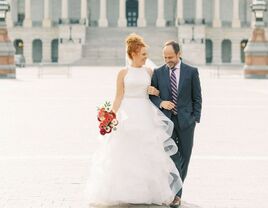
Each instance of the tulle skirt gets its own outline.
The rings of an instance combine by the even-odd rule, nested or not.
[[[92,206],[99,205],[142,204],[155,204],[159,205],[166,204],[170,204],[173,200],[175,195],[182,188],[182,182],[178,171],[170,156],[176,153],[178,149],[175,143],[171,138],[173,127],[173,123],[156,107],[151,102],[148,98],[136,98],[124,98],[119,109],[117,116],[119,122],[117,130],[108,135],[101,138],[102,143],[95,153],[92,158],[90,171],[86,186],[85,195],[87,203]]]

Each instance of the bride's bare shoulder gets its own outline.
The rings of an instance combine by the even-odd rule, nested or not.
[[[118,77],[124,77],[127,73],[127,68],[122,68],[124,69],[120,69],[118,73]]]

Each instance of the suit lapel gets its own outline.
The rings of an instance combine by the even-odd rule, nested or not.
[[[179,96],[182,89],[183,83],[185,79],[184,80],[187,71],[184,64],[181,62],[180,73],[179,83],[178,92],[178,96]]]
[[[170,93],[171,93],[170,78],[169,68],[168,68],[166,64],[164,68],[164,72],[165,82],[166,82]]]

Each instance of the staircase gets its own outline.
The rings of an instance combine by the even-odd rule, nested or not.
[[[173,27],[161,28],[152,27],[140,28],[114,28],[110,27],[106,28],[88,27],[86,33],[86,42],[83,47],[82,54],[82,58],[73,64],[78,65],[86,66],[84,65],[95,66],[125,66],[125,39],[129,34],[134,32],[142,36],[146,42],[149,46],[148,53],[149,51],[149,57],[155,64],[160,65],[163,63],[162,52],[162,48],[165,41],[170,40],[177,40],[177,29]]]

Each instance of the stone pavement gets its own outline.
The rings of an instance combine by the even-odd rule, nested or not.
[[[72,75],[69,79],[64,76],[58,76],[46,75],[41,80],[37,78],[37,70],[33,68],[18,69],[18,80],[0,80],[0,208],[84,208],[88,207],[82,196],[86,180],[90,167],[89,160],[97,144],[95,133],[95,123],[96,107],[107,100],[112,100],[114,95],[116,74],[119,68],[113,67],[108,68],[100,67],[81,67],[72,69]],[[244,80],[239,71],[221,71],[217,74],[210,69],[202,68],[200,72],[203,95],[203,110],[201,123],[197,125],[193,153],[188,176],[185,182],[182,208],[266,208],[266,199],[268,195],[268,130],[267,126],[268,112],[268,80]],[[158,206],[136,205],[133,207],[162,207]]]

